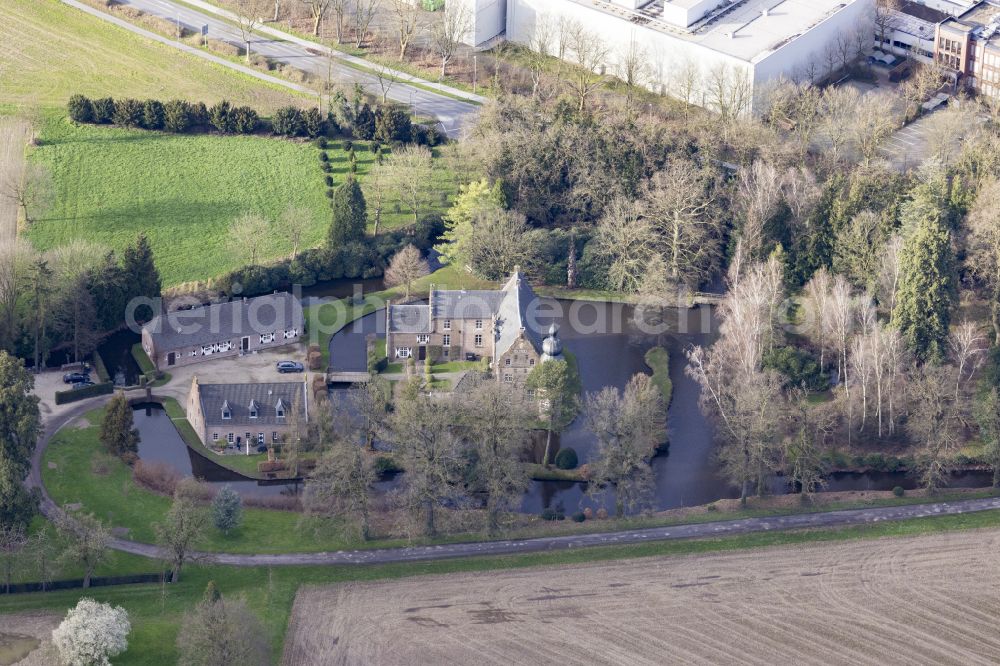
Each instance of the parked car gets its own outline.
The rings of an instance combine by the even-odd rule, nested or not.
[[[64,383],[70,384],[74,384],[79,382],[90,381],[89,372],[72,372],[64,375],[63,378]]]
[[[291,361],[282,361],[275,364],[279,373],[290,373],[303,372],[305,368],[302,363]]]
[[[96,385],[89,378],[85,378],[85,379],[78,381],[73,382],[71,386],[72,390],[80,389],[86,387]]]

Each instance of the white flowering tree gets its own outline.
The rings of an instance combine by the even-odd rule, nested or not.
[[[109,666],[109,659],[124,652],[128,648],[127,637],[131,629],[127,612],[122,607],[115,607],[87,598],[82,598],[75,607],[69,610],[65,619],[52,633],[52,639],[63,663],[67,666]]]

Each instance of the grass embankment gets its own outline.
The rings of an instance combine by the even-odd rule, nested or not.
[[[277,661],[280,655],[295,593],[300,585],[334,583],[355,580],[375,580],[417,575],[519,568],[542,565],[552,566],[584,562],[648,556],[687,555],[763,547],[891,536],[906,536],[1000,526],[1000,510],[973,514],[916,519],[897,523],[882,523],[832,530],[763,533],[722,538],[581,549],[500,557],[450,560],[434,562],[352,567],[316,567],[242,568],[215,566],[189,566],[178,583],[168,586],[142,585],[92,589],[85,594],[78,590],[0,597],[0,612],[51,609],[62,614],[82,596],[124,606],[129,612],[133,627],[128,652],[116,660],[117,664],[162,664],[177,661],[176,642],[182,615],[199,601],[208,582],[214,580],[224,595],[243,596],[252,610],[262,619]]]
[[[174,398],[164,397],[158,399],[181,437],[188,446],[210,460],[221,466],[254,479],[264,478],[258,471],[258,463],[267,460],[266,454],[238,455],[218,455],[205,446],[191,424],[187,419],[182,407]],[[256,445],[251,449],[256,451]]]
[[[183,98],[205,101],[208,105],[224,98],[239,104],[250,104],[266,114],[286,104],[315,103],[312,99],[152,41],[54,0],[4,0],[0,5],[0,71],[0,104],[52,107],[62,107],[70,95],[78,92],[92,96]]]
[[[645,363],[653,370],[652,380],[660,390],[665,408],[669,407],[672,397],[672,381],[670,377],[670,362],[669,353],[664,347],[655,347],[648,350],[644,357]]]

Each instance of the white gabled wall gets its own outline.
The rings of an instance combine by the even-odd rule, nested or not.
[[[465,6],[471,19],[471,30],[463,41],[467,44],[474,47],[484,43],[503,33],[506,26],[506,11],[508,0],[447,0]]]

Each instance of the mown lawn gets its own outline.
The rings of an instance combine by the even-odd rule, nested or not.
[[[77,92],[93,96],[152,97],[180,97],[213,103],[224,98],[242,104],[250,104],[266,113],[286,104],[312,105],[314,100],[146,39],[55,0],[2,0],[0,7],[0,104],[51,107],[62,107],[70,95]]]
[[[211,278],[244,265],[249,259],[235,252],[228,233],[229,224],[243,213],[259,213],[273,225],[260,244],[261,259],[265,261],[289,256],[294,246],[280,224],[281,214],[291,205],[309,210],[312,218],[298,248],[322,245],[329,228],[331,212],[318,149],[310,143],[263,136],[181,135],[71,123],[60,111],[45,113],[40,145],[31,152],[30,159],[50,170],[54,184],[53,202],[28,231],[28,237],[39,249],[48,249],[81,237],[120,250],[141,231],[148,235],[165,286]],[[331,141],[327,150],[336,186],[348,179],[350,163],[342,141]],[[391,198],[383,216],[383,230],[411,224],[412,215],[408,207]],[[375,158],[366,142],[353,142],[361,186]],[[451,182],[441,170],[435,176],[445,194]],[[443,199],[439,195],[427,212],[441,209]]]
[[[128,528],[128,538],[149,543],[155,542],[154,524],[162,519],[169,507],[171,500],[140,487],[132,479],[131,470],[120,461],[105,454],[98,439],[99,425],[103,417],[103,409],[96,409],[85,415],[90,425],[84,428],[70,426],[63,429],[53,439],[43,457],[43,481],[52,498],[59,504],[81,504],[84,511],[92,512],[112,527]],[[204,541],[197,546],[202,550],[241,553],[267,553],[333,550],[357,545],[351,539],[297,513],[246,507],[242,526],[227,536],[210,526]]]

